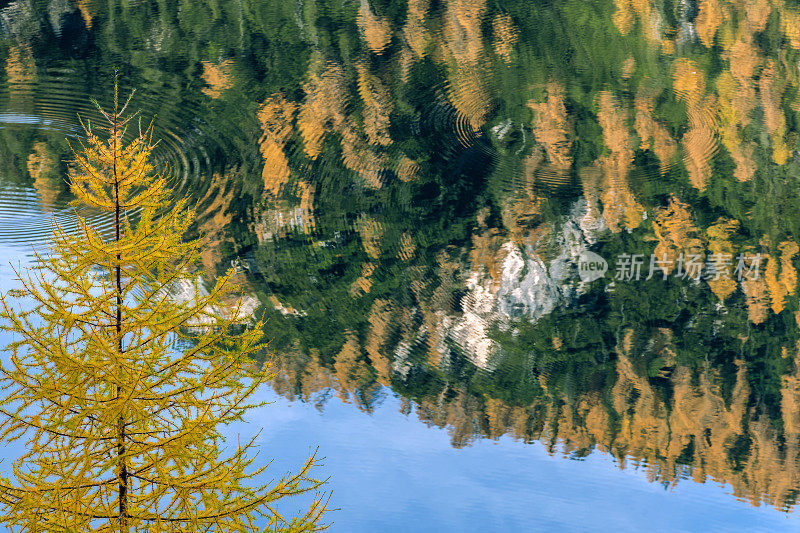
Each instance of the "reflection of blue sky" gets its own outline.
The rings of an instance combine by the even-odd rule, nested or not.
[[[0,113],[0,128],[4,128],[6,124],[21,125],[31,125],[38,126],[43,129],[63,132],[67,135],[79,133],[81,130],[77,125],[68,123],[61,120],[55,120],[34,115],[19,113]]]
[[[13,246],[0,242],[0,289],[3,293],[12,288],[18,288],[16,281],[16,275],[14,271],[26,268],[31,265],[31,249],[28,247],[21,247]]]
[[[321,413],[310,404],[287,401],[266,388],[259,394],[273,403],[248,414],[246,422],[227,429],[226,435],[248,437],[261,429],[259,465],[274,457],[275,461],[265,475],[267,480],[297,468],[308,455],[310,449],[318,446],[325,465],[316,472],[319,477],[332,477],[327,488],[333,492],[331,507],[341,509],[330,514],[333,532],[402,532],[611,531],[797,531],[800,527],[798,515],[787,516],[768,507],[755,508],[730,496],[730,490],[713,482],[698,484],[686,479],[671,490],[647,481],[644,471],[622,470],[607,456],[597,453],[579,461],[548,455],[541,444],[528,445],[504,437],[498,441],[482,440],[464,449],[452,449],[447,431],[428,427],[413,416],[400,414],[400,400],[390,395],[373,415],[364,414],[351,405],[332,399]],[[28,264],[27,250],[0,244],[0,290],[13,288],[14,273],[8,262]],[[8,473],[8,461],[19,455],[24,443],[0,446],[1,472]],[[285,511],[302,506],[299,500],[280,507]],[[5,345],[10,339],[9,333],[2,333],[0,344]]]
[[[277,459],[270,470],[272,476],[297,466],[307,454],[309,446],[318,446],[325,459],[324,475],[331,475],[332,507],[342,509],[330,514],[336,532],[414,531],[463,532],[523,531],[797,531],[800,527],[800,516],[788,516],[768,507],[754,508],[730,495],[729,488],[710,481],[702,485],[686,479],[671,490],[647,481],[644,471],[620,470],[615,462],[598,452],[580,461],[549,456],[541,444],[523,444],[504,437],[498,441],[482,440],[461,450],[451,448],[447,431],[425,426],[412,415],[407,417],[399,412],[400,400],[390,397],[371,417],[337,400],[330,401],[321,414],[313,405],[290,402],[269,392],[264,395],[275,402],[249,415],[250,426],[262,428],[261,454]]]

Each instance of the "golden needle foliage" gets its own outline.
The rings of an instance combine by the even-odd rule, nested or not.
[[[251,469],[253,440],[224,447],[220,426],[240,420],[257,388],[272,376],[255,368],[249,356],[261,349],[259,327],[242,328],[240,306],[225,314],[218,311],[232,272],[219,279],[205,296],[195,284],[196,297],[181,301],[170,296],[176,282],[194,278],[194,266],[200,258],[198,242],[181,240],[194,216],[184,200],[172,203],[166,175],[155,170],[148,159],[153,146],[149,129],[125,143],[125,120],[115,101],[114,113],[103,113],[108,122],[101,136],[88,126],[86,143],[69,175],[77,201],[111,213],[114,221],[112,236],[97,230],[80,217],[78,234],[70,234],[55,226],[51,252],[36,257],[36,267],[18,276],[22,289],[2,297],[3,328],[14,333],[10,361],[0,368],[3,398],[0,408],[0,437],[25,442],[27,452],[13,463],[11,478],[0,480],[1,518],[10,530],[32,532],[74,532],[255,531],[268,524],[266,531],[314,531],[326,505],[318,496],[300,517],[283,517],[273,506],[278,499],[315,490],[322,484],[308,475],[317,460],[312,456],[299,472],[270,485],[248,486],[264,469]],[[27,310],[16,310],[12,297],[22,297],[33,303]]]
[[[668,206],[657,209],[653,223],[653,229],[658,243],[654,250],[654,255],[660,260],[667,260],[660,267],[666,276],[671,273],[675,267],[676,262],[681,254],[687,256],[692,254],[699,255],[703,253],[704,246],[699,234],[699,230],[694,224],[690,206],[671,196]]]

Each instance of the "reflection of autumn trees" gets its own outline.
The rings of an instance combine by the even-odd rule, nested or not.
[[[695,21],[695,25],[700,40],[704,46],[709,47],[713,46],[715,34],[724,21],[726,13],[723,9],[719,0],[701,0],[699,3],[699,12]]]
[[[641,150],[650,150],[655,154],[659,161],[662,174],[670,167],[677,151],[676,143],[664,125],[654,117],[655,110],[654,97],[645,88],[640,88],[635,98],[635,108],[636,112],[634,126],[635,131],[641,141]]]
[[[660,260],[666,260],[660,266],[665,275],[672,273],[680,255],[698,254],[703,252],[703,245],[693,221],[689,206],[672,197],[667,206],[659,209],[653,222],[653,228],[657,241],[653,254]]]
[[[298,85],[266,89],[257,106],[262,194],[256,211],[259,242],[278,251],[261,255],[271,311],[297,328],[276,357],[284,375],[275,387],[284,394],[309,400],[333,393],[371,411],[387,385],[410,399],[422,421],[450,430],[455,445],[506,435],[578,455],[596,449],[646,465],[652,479],[671,484],[686,476],[730,482],[739,496],[782,506],[797,483],[797,363],[790,348],[764,379],[784,384],[770,396],[757,388],[760,377],[741,345],[775,327],[779,339],[796,306],[796,223],[774,214],[793,210],[795,127],[800,106],[797,62],[800,45],[800,12],[776,0],[700,0],[696,17],[662,11],[662,4],[646,0],[617,0],[588,24],[572,2],[497,5],[483,0],[410,0],[397,4],[360,0],[345,17],[322,1],[318,20],[304,12],[310,60],[300,66]],[[603,346],[602,356],[576,353],[569,316],[522,356],[533,357],[546,349],[551,361],[525,384],[526,396],[510,385],[478,386],[478,371],[450,333],[462,317],[479,308],[474,273],[484,276],[480,294],[489,301],[501,291],[504,263],[515,249],[537,254],[567,216],[601,235],[592,250],[646,254],[667,259],[661,270],[671,277],[680,256],[697,255],[701,265],[713,264],[711,257],[761,253],[764,258],[759,279],[704,279],[647,301],[601,288],[584,296],[604,311],[618,338]],[[706,364],[707,354],[679,349],[677,320],[703,322],[710,333],[738,319],[737,347]],[[210,97],[231,98],[222,63],[202,63]],[[593,380],[558,376],[559,369],[597,366]],[[641,314],[652,329],[622,327],[616,314]],[[19,49],[9,69],[23,80],[25,51]],[[487,322],[473,315],[472,330],[488,330]],[[462,196],[452,192],[469,180],[477,184]],[[542,47],[552,21],[559,34]],[[314,234],[285,239],[293,228]],[[485,168],[475,164],[479,151],[487,161]],[[586,210],[573,214],[582,196]],[[686,304],[664,312],[676,300]]]
[[[706,230],[708,255],[707,260],[715,271],[724,275],[717,276],[707,281],[710,287],[719,300],[724,300],[736,291],[736,284],[733,264],[723,264],[725,257],[731,258],[732,263],[736,260],[736,250],[730,239],[736,232],[739,226],[739,221],[721,218]]]
[[[36,63],[29,45],[12,45],[8,51],[6,59],[5,71],[7,78],[9,84],[13,86],[24,86],[30,84],[36,80]]]
[[[64,183],[57,171],[60,171],[60,163],[58,159],[58,154],[53,153],[46,142],[38,141],[33,143],[33,150],[29,155],[27,159],[27,167],[29,175],[34,179],[34,186],[40,194],[43,205],[46,209],[55,204],[58,197],[64,192],[65,188]]]
[[[794,240],[787,240],[777,245],[777,250],[768,255],[764,278],[770,294],[772,310],[777,314],[784,309],[786,296],[795,293],[797,288],[797,275],[793,260],[800,250]]]
[[[328,139],[338,139],[340,161],[343,166],[360,178],[360,183],[367,188],[379,189],[391,173],[403,181],[415,181],[419,170],[418,164],[401,151],[394,151],[388,154],[381,149],[393,144],[390,129],[394,103],[386,82],[374,72],[367,61],[359,61],[351,72],[335,60],[325,60],[322,53],[315,53],[308,68],[307,80],[303,87],[304,97],[301,101],[291,101],[283,93],[272,95],[265,100],[257,114],[263,133],[259,143],[264,163],[263,172],[265,199],[280,205],[285,214],[292,209],[291,205],[299,200],[303,215],[313,214],[312,186],[306,177],[297,173],[299,156],[311,161],[318,160]],[[365,27],[364,35],[373,41],[371,47],[376,51],[384,22],[375,16],[366,1],[362,5],[360,24]],[[287,202],[286,195],[292,192],[291,182],[297,182],[293,201]],[[313,218],[308,218],[303,225],[306,232],[314,226]],[[302,151],[291,152],[290,147],[297,147],[297,139],[301,143]]]
[[[381,145],[385,146],[391,144],[392,140],[388,130],[390,125],[390,116],[393,110],[393,102],[388,89],[378,77],[371,74],[365,63],[355,65],[358,73],[358,93],[364,103],[363,117],[364,125],[364,132],[367,136],[368,142],[373,145]]]
[[[191,60],[194,85],[222,109],[245,91],[258,101],[244,107],[256,130],[251,143],[262,159],[254,175],[218,174],[201,204],[203,230],[213,235],[204,261],[209,269],[221,262],[229,236],[222,229],[237,222],[235,180],[257,182],[251,227],[259,238],[252,265],[266,281],[252,284],[276,319],[275,334],[290,337],[277,358],[284,375],[275,387],[284,394],[307,399],[332,391],[370,411],[387,385],[413,399],[418,416],[431,425],[448,427],[457,446],[479,437],[509,435],[527,441],[540,440],[574,454],[593,448],[647,464],[653,478],[670,483],[685,475],[729,481],[741,496],[779,504],[795,481],[796,463],[796,366],[780,375],[780,419],[755,407],[756,380],[745,353],[729,357],[727,365],[701,362],[706,354],[681,355],[671,328],[675,316],[715,310],[708,331],[737,318],[742,339],[791,321],[797,305],[797,247],[790,216],[773,216],[776,209],[792,213],[795,164],[795,131],[800,109],[800,11],[781,0],[700,0],[696,16],[663,12],[663,2],[620,0],[583,12],[584,2],[494,3],[483,0],[409,0],[397,3],[360,0],[344,10],[321,0],[284,20],[288,50],[303,50],[287,78],[253,75],[265,69],[230,47],[209,43],[203,56]],[[482,390],[469,379],[476,366],[461,356],[450,333],[459,319],[480,306],[467,284],[477,271],[485,276],[481,295],[490,301],[502,287],[504,263],[513,250],[540,251],[583,197],[586,208],[572,221],[602,233],[591,249],[654,254],[671,262],[661,268],[671,276],[681,254],[703,256],[761,253],[765,257],[760,279],[688,282],[656,303],[625,302],[627,314],[640,312],[659,326],[647,334],[634,327],[605,348],[610,362],[576,359],[570,331],[548,331],[534,351],[546,349],[561,367],[597,365],[609,373],[603,387],[578,380],[570,393],[555,376],[541,370],[526,387],[534,398],[522,397],[506,383]],[[17,43],[9,49],[5,70],[9,84],[23,87],[36,78],[33,48]],[[40,145],[24,151],[25,162],[38,185],[50,161]],[[605,286],[585,296],[616,321]],[[691,300],[672,315],[640,308],[665,306],[678,298]],[[102,25],[105,15],[82,12],[86,24]],[[292,29],[301,26],[302,44],[288,43]],[[793,349],[786,348],[785,364],[797,365]],[[468,327],[489,329],[479,316]],[[787,473],[770,480],[769,469]]]
[[[492,19],[493,37],[493,46],[496,53],[504,62],[509,63],[512,61],[512,55],[514,47],[519,40],[519,32],[515,26],[511,17],[507,14],[498,14]]]
[[[392,40],[392,32],[389,21],[375,12],[367,0],[361,0],[358,16],[358,24],[362,31],[364,39],[372,51],[376,53],[382,53]]]
[[[679,99],[686,104],[688,119],[688,129],[684,135],[682,141],[685,153],[684,160],[692,185],[701,190],[705,189],[711,176],[711,161],[716,149],[716,140],[714,130],[716,115],[716,102],[714,96],[705,96],[705,73],[694,61],[680,59],[676,63],[674,74],[674,90]]]
[[[564,103],[564,88],[554,82],[547,85],[547,98],[545,102],[539,103],[532,101],[528,104],[535,114],[533,129],[534,136],[544,149],[551,165],[563,172],[572,165],[572,138],[573,134],[569,118]]]
[[[628,177],[634,156],[632,142],[629,132],[627,113],[618,104],[611,93],[604,91],[598,97],[598,119],[603,131],[603,141],[611,152],[600,160],[600,167],[603,171],[602,200],[604,207],[603,217],[610,230],[618,233],[623,226],[630,229],[638,227],[642,220],[643,208],[635,198],[628,184]]]
[[[770,60],[763,69],[759,78],[759,89],[764,117],[764,124],[772,139],[772,156],[775,163],[779,165],[785,164],[790,154],[789,148],[786,144],[784,138],[787,132],[786,118],[780,106],[783,81],[778,79],[778,74],[774,61]]]
[[[221,97],[224,91],[233,86],[232,73],[233,61],[229,59],[217,63],[213,63],[208,61],[202,61],[203,68],[202,77],[207,86],[202,89],[204,93],[213,99],[217,99]]]
[[[621,33],[626,34],[631,32],[637,20],[642,30],[643,35],[649,40],[657,42],[658,38],[657,29],[661,26],[659,12],[653,8],[651,1],[646,0],[615,0],[616,10],[613,17],[613,23]]]
[[[403,31],[406,42],[416,56],[421,58],[426,55],[428,46],[430,42],[430,36],[425,25],[425,21],[429,7],[429,0],[409,0],[407,18]]]
[[[315,400],[321,392],[323,401],[328,390],[335,390],[338,397],[344,401],[353,401],[357,407],[368,412],[373,410],[378,400],[382,397],[380,385],[374,380],[374,374],[356,336],[349,334],[347,340],[336,357],[333,369],[321,363],[319,352],[308,354],[296,347],[287,351],[274,360],[280,371],[273,384],[273,388],[279,393],[292,399]]]
[[[395,370],[383,350],[400,333],[383,331],[404,315],[388,303],[398,284],[414,285],[408,291],[436,293],[418,297],[418,329],[425,332],[425,359],[437,365],[447,350],[443,326],[449,319],[441,309],[461,305],[452,292],[463,289],[463,275],[450,288],[431,288],[429,268],[440,273],[453,266],[435,247],[456,246],[445,238],[433,245],[396,220],[415,217],[402,209],[399,200],[423,203],[451,187],[431,161],[442,155],[420,140],[419,125],[442,117],[453,121],[443,137],[457,137],[464,149],[491,151],[490,168],[476,172],[475,181],[492,181],[493,193],[477,192],[463,202],[482,211],[477,221],[471,212],[461,254],[473,269],[485,269],[496,291],[509,245],[532,246],[545,237],[573,200],[582,195],[588,203],[583,222],[592,227],[606,226],[621,239],[654,242],[640,249],[675,262],[681,254],[717,255],[764,253],[765,276],[755,280],[704,280],[701,285],[719,306],[746,306],[750,321],[757,326],[796,304],[793,242],[783,221],[763,215],[779,197],[781,181],[790,187],[800,89],[796,50],[800,49],[800,11],[779,0],[700,0],[696,16],[662,12],[662,4],[646,0],[616,0],[600,22],[621,41],[597,43],[584,35],[563,35],[545,51],[536,40],[545,20],[568,24],[576,19],[567,7],[502,6],[479,0],[409,0],[390,9],[386,3],[360,0],[347,18],[326,5],[325,25],[308,16],[309,61],[301,66],[299,84],[262,95],[255,115],[260,125],[264,216],[256,226],[261,241],[288,234],[289,228],[323,232],[325,213],[314,205],[326,197],[329,175],[345,174],[346,186],[333,193],[381,197],[367,208],[338,213],[348,236],[332,238],[329,230],[316,244],[331,254],[341,253],[335,246],[352,246],[340,255],[352,262],[341,293],[362,305],[364,332],[347,334],[348,355],[362,350],[360,357],[341,356],[365,364],[375,379],[388,384]],[[220,99],[228,95],[225,64],[205,61],[203,73],[211,91],[217,86]],[[26,53],[21,47],[7,69],[23,78]],[[587,52],[592,69],[575,69],[574,56]],[[422,201],[413,197],[420,183],[436,185]],[[280,309],[302,308],[280,293]],[[493,417],[503,420],[502,409],[495,405]],[[435,216],[417,218],[432,226]],[[551,184],[564,188],[550,196]],[[446,272],[465,270],[461,263]]]
[[[296,105],[287,101],[284,95],[278,94],[267,99],[259,110],[257,117],[263,132],[260,142],[260,149],[264,162],[262,174],[265,188],[270,194],[278,194],[289,178],[290,173],[288,160],[284,152],[284,146],[291,132]]]
[[[30,112],[32,107],[32,96],[35,84],[38,78],[36,61],[31,46],[26,44],[14,44],[9,47],[5,61],[5,74],[9,89],[9,109],[18,112]]]
[[[541,374],[534,401],[524,404],[474,392],[468,382],[436,379],[423,388],[409,391],[417,418],[430,425],[447,429],[455,447],[465,446],[479,438],[498,438],[506,436],[526,442],[540,442],[555,454],[582,456],[594,450],[614,456],[622,469],[631,464],[646,470],[649,480],[672,486],[687,477],[701,483],[710,480],[731,485],[733,494],[756,505],[763,503],[781,508],[794,506],[800,475],[800,348],[792,345],[783,348],[784,356],[790,364],[781,384],[777,410],[772,414],[754,397],[747,364],[739,358],[721,365],[700,362],[692,367],[676,363],[675,335],[669,328],[656,328],[648,333],[625,329],[612,361],[598,369],[592,382],[600,386],[563,392],[548,373]],[[283,378],[275,388],[283,394],[324,401],[333,390],[343,399],[353,399],[362,409],[372,410],[381,396],[375,377],[391,373],[388,361],[396,357],[386,352],[387,302],[376,302],[370,321],[372,325],[363,346],[355,332],[347,332],[346,341],[332,363],[323,363],[320,354],[305,355],[294,352],[278,359],[285,362]],[[658,368],[642,364],[643,352],[656,359]]]
[[[87,28],[91,28],[93,23],[94,14],[95,16],[93,2],[90,0],[77,0],[76,3],[82,17]]]
[[[461,124],[465,124],[476,133],[485,125],[492,106],[485,63],[495,56],[509,63],[520,34],[511,16],[498,14],[489,27],[482,24],[489,11],[484,0],[449,0],[433,15],[427,0],[409,0],[404,26],[397,25],[372,2],[362,0],[355,21],[364,48],[347,58],[337,57],[321,47],[313,51],[300,97],[274,93],[263,102],[258,115],[264,134],[259,142],[264,161],[263,174],[267,198],[277,199],[290,181],[306,179],[298,172],[303,163],[298,157],[302,153],[308,160],[318,160],[327,142],[338,144],[339,162],[367,188],[378,189],[395,177],[406,183],[418,180],[420,170],[418,162],[397,144],[392,132],[398,108],[408,111],[408,102],[397,101],[398,70],[402,83],[407,82],[411,68],[430,57],[444,69],[447,79],[442,81],[443,92]],[[226,86],[224,73],[226,65],[204,62],[204,73],[211,96],[219,96]],[[392,61],[397,68],[381,66],[381,62]],[[284,123],[284,128],[269,127],[280,120]],[[564,169],[564,161],[560,160],[556,164]],[[303,151],[296,149],[298,139]],[[464,130],[465,139],[472,134]]]
[[[484,46],[484,37],[482,29],[482,23],[486,9],[486,0],[449,0],[446,4],[442,37],[442,48],[449,67],[448,96],[456,110],[467,119],[472,128],[477,131],[485,124],[490,104],[490,97],[483,70]]]
[[[781,166],[786,164],[797,140],[788,134],[788,126],[797,110],[798,80],[797,68],[787,58],[789,52],[782,50],[776,54],[763,44],[764,32],[778,39],[785,39],[790,49],[800,49],[798,13],[795,7],[765,0],[751,0],[732,2],[717,0],[700,0],[693,24],[699,43],[709,51],[703,59],[679,57],[680,52],[664,49],[673,63],[674,91],[686,106],[689,126],[682,139],[684,162],[692,184],[702,191],[707,185],[712,173],[711,163],[715,156],[717,137],[735,163],[735,177],[741,181],[751,180],[756,172],[756,151],[759,140],[745,130],[754,120],[770,135],[772,163]],[[640,30],[645,39],[652,40],[652,30],[659,31],[665,36],[685,30],[654,23],[665,19],[651,15],[659,9],[654,2],[645,0],[640,2],[618,1],[614,21],[621,34],[631,34],[637,16],[640,20]],[[723,68],[714,80],[707,79],[708,61],[715,45],[722,50]]]
[[[799,250],[794,240],[789,239],[773,245],[768,238],[762,239],[760,249],[739,248],[731,241],[739,235],[740,222],[722,217],[702,231],[696,227],[690,206],[673,196],[666,207],[657,209],[652,225],[656,243],[653,253],[660,262],[659,267],[665,275],[672,274],[682,257],[684,262],[688,256],[694,256],[697,262],[727,274],[713,277],[706,280],[711,290],[720,300],[724,300],[736,291],[738,281],[745,296],[751,323],[760,324],[767,318],[768,300],[774,313],[779,315],[785,307],[786,297],[795,294],[797,290],[797,275],[794,260]],[[749,257],[759,254],[756,271],[736,273],[739,254]],[[722,258],[728,258],[723,265]]]
[[[607,227],[613,232],[663,233],[658,217],[669,207],[669,194],[687,185],[698,191],[690,205],[708,201],[726,219],[740,221],[734,239],[748,240],[751,251],[764,233],[781,242],[786,229],[764,218],[747,223],[753,201],[766,211],[775,183],[792,170],[796,137],[792,130],[800,112],[800,76],[794,52],[796,9],[768,0],[701,0],[696,15],[663,12],[663,5],[649,0],[618,0],[606,11],[602,22],[618,41],[588,52],[597,73],[552,64],[550,53],[539,49],[529,16],[568,24],[575,18],[565,5],[529,14],[510,4],[501,8],[481,0],[447,0],[432,6],[428,0],[409,0],[391,9],[376,1],[362,0],[339,28],[352,40],[338,48],[322,44],[337,39],[335,31],[320,42],[321,26],[309,41],[310,55],[299,89],[276,92],[263,99],[258,111],[266,219],[255,225],[262,240],[292,229],[320,229],[314,202],[324,196],[315,174],[340,172],[354,192],[367,195],[407,183],[406,195],[437,172],[429,158],[439,156],[417,138],[419,127],[437,113],[453,122],[446,125],[465,149],[515,145],[494,161],[500,194],[492,199],[510,239],[519,244],[529,240],[531,231],[553,216],[545,187],[578,187],[590,206],[584,222]],[[402,246],[398,235],[377,254],[367,250],[368,259],[359,262],[359,274],[348,282],[351,295],[368,295],[388,263],[380,254],[404,257],[400,249],[422,248],[409,232]],[[586,48],[586,35],[553,44],[552,55],[569,62]],[[722,237],[702,236],[704,253],[719,254],[730,248]],[[755,281],[742,288],[753,307],[767,287]],[[714,281],[711,291],[727,302],[733,288],[729,282]],[[671,252],[662,241],[658,252],[684,253],[688,250],[676,244]],[[361,219],[363,212],[350,213],[350,222]]]

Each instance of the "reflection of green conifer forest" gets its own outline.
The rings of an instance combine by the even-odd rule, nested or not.
[[[198,229],[210,234],[202,263],[211,272],[222,272],[238,256],[242,279],[267,317],[266,332],[283,375],[273,384],[280,393],[324,403],[333,393],[369,412],[391,387],[424,422],[449,430],[454,446],[503,435],[551,443],[554,452],[580,456],[595,450],[647,463],[653,480],[669,485],[682,477],[727,481],[742,498],[788,510],[796,503],[800,481],[800,347],[797,269],[800,234],[800,6],[790,0],[600,1],[385,0],[277,2],[151,1],[121,3],[16,1],[2,9],[3,106],[19,114],[64,112],[36,104],[49,85],[66,81],[87,95],[106,94],[114,67],[128,86],[137,88],[136,103],[184,144],[163,144],[167,163],[186,145],[204,157],[188,161],[179,189],[194,196],[203,214]],[[6,181],[33,182],[46,202],[69,196],[63,183],[68,149],[63,130],[20,126],[0,129],[0,173]],[[665,258],[698,255],[705,266],[715,254],[763,256],[758,278],[683,279],[667,264],[650,280],[614,281],[613,257],[638,254]],[[587,249],[610,260],[610,272],[601,280],[581,285],[574,262]]]

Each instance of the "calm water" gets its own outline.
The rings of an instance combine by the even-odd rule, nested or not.
[[[796,530],[800,485],[800,317],[797,273],[800,232],[800,12],[795,2],[759,0],[605,1],[364,0],[123,2],[17,0],[0,9],[0,241],[2,290],[14,286],[8,261],[26,264],[33,248],[46,246],[52,218],[67,226],[76,214],[63,176],[85,125],[99,118],[92,100],[108,103],[115,68],[143,124],[154,123],[157,162],[170,168],[177,191],[192,198],[201,214],[197,230],[210,236],[201,269],[210,278],[239,261],[241,281],[269,319],[266,329],[281,375],[263,395],[274,402],[231,432],[262,432],[263,457],[277,457],[272,476],[293,468],[317,445],[331,479],[334,531],[638,531]],[[99,226],[108,222],[101,214],[78,210]]]

